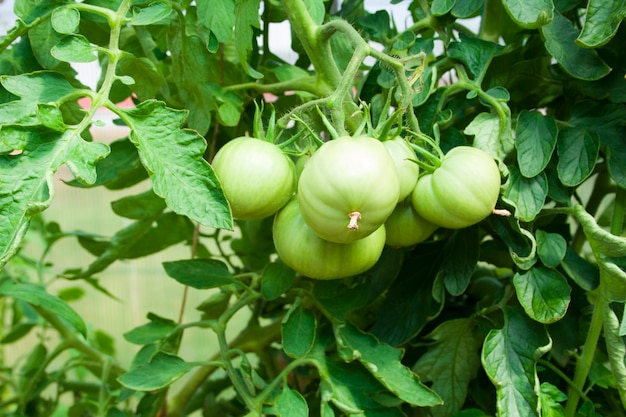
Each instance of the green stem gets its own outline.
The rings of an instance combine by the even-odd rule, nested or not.
[[[595,352],[603,325],[602,304],[607,302],[601,291],[593,308],[592,317],[588,333],[582,349],[582,353],[577,362],[573,382],[573,388],[569,389],[569,394],[565,410],[566,417],[574,417],[576,413],[578,402],[580,397],[579,392],[584,390],[584,386],[594,358]]]
[[[482,16],[478,37],[483,40],[494,42],[498,42],[500,35],[501,26],[503,9],[501,0],[485,0],[484,10]]]
[[[312,18],[303,0],[282,0],[281,4],[291,24],[292,29],[300,41],[306,53],[314,67],[318,75],[318,86],[330,93],[339,82],[341,75],[333,57],[329,42],[323,41],[319,38],[318,31],[319,26]]]
[[[616,190],[615,200],[613,209],[613,213],[610,232],[614,235],[621,236],[623,228],[624,217],[626,206],[626,189],[622,188],[618,186]]]
[[[566,382],[571,389],[576,391],[579,396],[586,402],[590,400],[584,392],[562,371],[556,366],[550,362],[544,359],[538,359],[537,363],[547,368],[548,368]]]
[[[603,171],[598,173],[594,183],[593,189],[585,206],[585,210],[592,215],[595,215],[603,199],[608,192],[611,185],[610,182],[610,177],[606,171]],[[573,238],[571,247],[575,252],[580,253],[584,244],[586,241],[586,237],[582,225],[578,223],[578,227]],[[617,205],[617,196],[616,198],[616,207]]]

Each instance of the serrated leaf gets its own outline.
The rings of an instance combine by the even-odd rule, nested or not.
[[[502,195],[503,199],[515,207],[515,217],[524,221],[532,221],[542,209],[548,194],[548,184],[546,176],[543,172],[532,178],[524,178],[517,167],[511,165],[507,185]]]
[[[249,1],[238,2],[235,11],[236,20],[235,25],[235,46],[239,56],[240,62],[247,74],[252,78],[259,79],[264,75],[251,67],[248,61],[248,53],[253,50],[252,42],[255,41],[253,28],[259,28],[259,10],[260,0],[247,0]]]
[[[517,0],[504,0],[503,3],[505,9],[508,13],[512,20],[520,26],[526,29],[532,29],[537,28],[551,21],[554,16],[554,6],[552,0],[528,0],[524,2],[521,2]]]
[[[516,289],[517,298],[529,317],[541,323],[547,324],[555,322],[561,319],[565,314],[569,305],[571,289],[566,280],[556,269],[550,269],[540,266],[536,266],[526,271],[516,273],[513,279],[513,283]]]
[[[556,145],[558,132],[556,122],[552,117],[544,115],[537,111],[532,111],[522,110],[518,117],[516,129],[516,139],[515,143],[517,150],[517,159],[519,168],[522,175],[528,178],[534,177],[543,171],[549,162]]]
[[[542,382],[540,388],[540,402],[543,417],[565,417],[565,409],[558,403],[567,400],[567,396],[556,387],[548,382]]]
[[[579,47],[575,42],[579,34],[578,30],[574,26],[569,20],[558,13],[555,13],[553,20],[547,25],[542,26],[540,30],[544,39],[545,47],[565,71],[574,77],[584,80],[597,80],[607,75],[610,71],[610,67],[598,56],[594,50]]]
[[[557,166],[557,171],[560,179],[563,184],[569,186],[577,186],[590,176],[598,158],[600,145],[598,136],[593,132],[586,129],[568,127],[559,131],[557,143],[557,151],[559,159]]]
[[[119,76],[130,76],[134,80],[133,89],[140,101],[144,101],[153,98],[165,82],[163,75],[158,70],[153,62],[144,57],[138,58],[129,54],[124,54],[118,64],[117,68]]]
[[[555,233],[551,233],[541,230],[537,230],[535,234],[537,243],[537,252],[543,264],[548,267],[555,268],[561,263],[565,256],[567,248],[567,243],[562,235]]]
[[[276,415],[280,417],[308,417],[309,413],[309,409],[306,401],[302,395],[299,392],[292,390],[285,384],[282,391],[275,400],[275,405]]]
[[[484,341],[481,359],[484,368],[489,378],[496,388],[497,402],[497,409],[506,411],[507,415],[516,415],[528,417],[534,416],[539,417],[539,404],[538,400],[539,384],[536,372],[536,361],[550,349],[551,342],[544,326],[527,318],[520,310],[514,307],[504,308],[505,317],[504,328],[491,330]]]
[[[137,146],[141,160],[150,175],[155,193],[164,198],[168,206],[176,212],[204,225],[217,228],[232,229],[233,225],[230,209],[214,172],[203,156],[206,144],[203,138],[195,132],[180,128],[187,112],[167,108],[162,102],[150,100],[124,112],[124,118],[131,129],[130,139]]]
[[[163,266],[168,276],[183,284],[198,289],[206,289],[234,283],[230,273],[226,264],[216,259],[191,259],[185,260],[167,262],[163,262]]]
[[[616,33],[622,20],[626,17],[626,0],[589,0],[586,9],[585,18],[581,32],[576,41],[579,45],[591,48],[597,48],[607,43]]]
[[[400,399],[414,406],[434,406],[442,403],[441,399],[436,393],[421,382],[418,376],[401,362],[403,352],[400,348],[395,348],[379,341],[369,333],[364,333],[348,323],[335,324],[335,331],[340,355],[346,360],[351,361],[356,360],[362,363],[365,367],[379,382]]]
[[[233,0],[197,0],[198,16],[198,23],[208,30],[216,39],[218,43],[225,43],[230,41],[233,36],[233,29],[235,25],[235,12],[236,2]]]
[[[483,112],[477,115],[466,127],[464,131],[465,134],[474,136],[473,146],[486,152],[496,159],[503,161],[506,157],[514,148],[514,142],[512,136],[512,131],[509,118],[507,120],[506,125],[502,126],[502,122],[500,118],[497,114]]]
[[[444,401],[443,405],[432,407],[431,412],[434,417],[448,416],[460,410],[464,403],[466,398],[470,381],[475,377],[480,365],[480,350],[482,339],[475,330],[475,321],[469,318],[447,320],[438,326],[426,337],[433,340],[426,353],[421,356],[413,368],[421,377],[424,382],[432,382],[431,388],[440,395]]]
[[[312,347],[316,336],[317,321],[315,316],[310,310],[303,308],[300,298],[297,298],[288,311],[283,319],[281,329],[283,350],[289,355],[295,358],[300,358],[305,356]]]
[[[156,24],[166,19],[173,11],[173,10],[170,4],[162,2],[155,2],[150,4],[146,7],[141,9],[136,13],[134,15],[130,23],[135,26],[151,25]]]
[[[76,8],[70,7],[61,7],[54,10],[52,14],[51,19],[52,27],[59,33],[64,34],[68,34],[75,33],[78,29],[80,21],[80,12]]]
[[[95,53],[95,49],[83,35],[70,35],[65,37],[51,49],[50,53],[55,58],[64,62],[87,63],[97,60],[97,57]]]
[[[134,366],[126,373],[117,379],[125,387],[138,391],[152,391],[161,389],[168,386],[183,376],[197,365],[186,362],[177,356],[162,352],[158,352],[151,357],[147,362],[138,364]]]
[[[471,38],[460,34],[460,42],[452,42],[448,49],[448,56],[463,63],[474,77],[474,79],[482,79],[490,64],[493,58],[502,52],[503,46],[477,38]]]
[[[83,320],[69,305],[59,298],[46,292],[44,288],[33,284],[21,283],[14,283],[8,280],[0,283],[0,294],[4,296],[11,297],[21,300],[50,312],[60,317],[65,320],[84,336],[86,336],[86,327]]]
[[[268,263],[266,267],[263,270],[261,285],[261,291],[264,297],[270,300],[275,300],[291,287],[296,278],[296,274],[294,270],[290,268],[278,259],[276,262]]]

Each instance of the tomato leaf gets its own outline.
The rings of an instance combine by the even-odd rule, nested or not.
[[[585,211],[582,206],[578,205],[573,208],[574,214],[581,225],[589,243],[600,270],[600,284],[603,292],[609,300],[622,301],[626,298],[626,272],[624,268],[626,256],[626,238],[613,235],[597,225],[595,218]]]
[[[259,28],[259,15],[258,15],[260,0],[250,0],[248,1],[238,2],[235,11],[236,20],[235,23],[235,46],[240,58],[240,62],[247,74],[252,78],[259,79],[264,75],[251,67],[248,61],[248,53],[253,50],[254,35],[253,28]]]
[[[276,299],[288,290],[296,279],[296,274],[294,270],[290,268],[281,261],[279,259],[275,262],[268,263],[263,270],[261,285],[261,291],[265,298],[272,300]]]
[[[197,365],[185,362],[180,357],[159,351],[153,354],[144,362],[134,363],[130,370],[118,378],[119,382],[127,388],[138,391],[152,391],[161,389],[168,386],[183,376]]]
[[[443,306],[441,290],[433,289],[433,283],[442,261],[442,242],[417,245],[415,250],[407,254],[403,265],[398,276],[388,290],[387,295],[379,311],[377,319],[369,331],[380,340],[391,345],[399,345],[411,339],[431,320],[437,316]],[[394,326],[388,325],[395,322]]]
[[[163,266],[167,275],[184,285],[199,289],[206,289],[234,283],[226,264],[216,259],[190,259],[186,260],[163,262]]]
[[[58,60],[65,62],[88,63],[97,60],[94,48],[84,36],[80,35],[69,35],[65,37],[50,50],[51,55]]]
[[[483,112],[478,114],[465,128],[464,133],[468,135],[474,135],[474,139],[473,146],[483,150],[496,159],[503,161],[514,148],[514,143],[509,119],[504,127],[500,118],[497,114]]]
[[[550,233],[539,229],[536,231],[537,251],[539,257],[545,266],[553,268],[557,267],[561,263],[565,256],[567,247],[567,243],[563,237],[563,236],[557,233]]]
[[[63,8],[58,8],[53,11],[51,18],[52,27],[59,33],[64,34],[70,34],[76,32],[78,28],[80,21],[80,12],[76,8],[68,7],[61,7]]]
[[[491,330],[485,339],[481,356],[483,366],[489,378],[496,388],[497,400],[497,406],[499,410],[505,410],[510,414],[524,416],[539,416],[538,388],[539,386],[536,371],[536,361],[550,349],[551,342],[544,326],[527,318],[519,309],[512,307],[504,307],[505,321],[503,328]],[[518,336],[524,334],[523,339]]]
[[[463,19],[474,17],[483,7],[485,0],[465,0],[461,1],[456,1],[456,2],[452,10],[452,16]]]
[[[229,207],[213,170],[203,157],[206,143],[202,137],[193,131],[179,128],[186,116],[186,112],[169,109],[163,103],[156,101],[147,101],[133,109],[122,111],[124,119],[131,129],[130,140],[137,146],[142,163],[150,174],[155,194],[164,198],[170,208],[180,214],[188,216],[193,220],[207,226],[229,229],[233,226]]]
[[[211,33],[206,38],[215,38],[215,43],[209,40],[208,45],[210,51],[213,52],[217,51],[216,45],[220,43],[226,43],[230,41],[233,35],[233,28],[235,24],[235,0],[197,0],[198,23]]]
[[[540,30],[544,39],[545,47],[565,71],[574,77],[585,80],[597,80],[607,75],[610,71],[609,66],[598,56],[594,50],[579,47],[575,42],[579,34],[578,30],[573,26],[572,22],[567,19],[558,13],[556,13],[552,21],[546,25],[542,26]]]
[[[451,11],[455,4],[457,0],[433,0],[431,7],[431,13],[436,16],[442,16],[446,14]]]
[[[538,28],[552,20],[554,15],[554,9],[553,0],[530,0],[523,3],[515,0],[503,0],[503,6],[513,21],[523,28],[528,29]]]
[[[15,283],[9,280],[6,280],[0,283],[0,295],[11,297],[21,300],[50,312],[65,320],[84,336],[87,334],[86,326],[82,318],[63,300],[55,296],[50,294],[42,287],[28,283]]]
[[[600,277],[598,267],[580,256],[574,250],[567,246],[565,255],[561,263],[562,268],[571,279],[579,286],[586,291],[593,291],[599,284]]]
[[[449,47],[448,52],[448,56],[463,63],[474,77],[474,79],[482,79],[490,64],[493,58],[502,52],[503,46],[476,38],[471,38],[461,34],[460,37],[460,42],[452,42]]]
[[[166,19],[173,11],[172,7],[168,3],[162,2],[155,2],[148,5],[147,7],[139,9],[139,11],[134,14],[131,20],[131,24],[134,26],[142,26],[156,24]]]
[[[586,129],[576,128],[566,128],[559,131],[557,143],[557,150],[559,158],[557,166],[557,171],[563,184],[570,186],[575,186],[581,183],[590,176],[596,163],[598,157],[600,145],[598,136],[593,132]]]
[[[282,391],[275,400],[275,407],[276,415],[280,417],[309,417],[309,409],[307,403],[304,398],[299,392],[289,389],[288,385],[285,384]]]
[[[515,206],[515,217],[524,221],[532,221],[542,209],[548,194],[548,183],[546,175],[542,172],[533,178],[526,178],[521,175],[519,168],[512,166],[509,169],[509,178],[502,195],[503,200]]]
[[[421,382],[418,376],[401,363],[402,350],[380,342],[371,334],[362,332],[348,323],[337,323],[334,327],[337,340],[339,353],[345,360],[350,362],[356,360],[362,363],[380,383],[405,402],[417,406],[431,406],[443,403],[441,398],[433,391]]]
[[[546,167],[550,160],[557,143],[557,127],[556,122],[552,117],[543,115],[537,111],[531,111],[523,110],[518,117],[516,129],[516,139],[515,143],[517,150],[517,159],[519,168],[522,175],[528,178],[534,177],[543,171]]]
[[[123,334],[124,339],[131,343],[138,345],[147,345],[162,340],[171,334],[176,330],[177,326],[176,322],[159,317],[153,314],[149,314],[148,316],[150,322],[135,328]]]
[[[611,308],[609,303],[603,303],[603,305],[595,308],[603,308],[603,324],[604,336],[606,343],[609,362],[611,366],[612,374],[616,381],[616,387],[620,395],[622,402],[626,401],[626,366],[625,362],[626,354],[626,344],[622,334],[620,334],[620,325],[619,320],[615,313]]]
[[[597,48],[607,43],[616,33],[621,22],[626,16],[626,0],[589,0],[585,14],[585,18],[581,32],[575,41],[582,46],[592,48]]]
[[[568,284],[566,279],[556,269],[550,269],[540,266],[536,266],[526,271],[521,272],[514,274],[513,283],[516,289],[517,298],[529,317],[541,323],[552,323],[561,319],[565,314],[569,305],[571,289]]]
[[[445,254],[439,274],[443,277],[444,284],[447,291],[453,295],[459,295],[463,293],[469,284],[471,276],[474,271],[477,262],[479,258],[479,243],[478,228],[474,226],[458,230],[449,238],[443,250]]]
[[[547,417],[565,417],[565,409],[558,403],[567,400],[567,396],[555,386],[547,382],[542,382],[540,386],[540,397],[539,397],[541,406],[542,416]]]
[[[434,417],[439,417],[451,415],[460,410],[464,403],[466,398],[470,381],[475,377],[480,365],[480,349],[482,340],[475,328],[475,321],[469,318],[462,318],[445,321],[435,328],[426,338],[434,340],[426,353],[421,356],[413,368],[421,377],[424,382],[432,382],[431,388],[441,396],[444,401],[442,405],[432,407],[431,412]]]
[[[283,350],[289,355],[295,358],[304,357],[312,347],[316,336],[317,321],[315,316],[310,310],[303,308],[300,298],[297,298],[283,318],[281,330]]]
[[[127,196],[112,202],[111,205],[112,210],[118,215],[127,218],[136,220],[145,219],[157,216],[167,207],[163,199],[155,194],[151,189],[147,191],[136,195]]]

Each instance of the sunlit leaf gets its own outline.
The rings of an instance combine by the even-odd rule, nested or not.
[[[543,172],[532,178],[524,178],[517,167],[511,166],[508,182],[503,193],[503,199],[511,204],[515,207],[515,217],[525,221],[532,221],[542,209],[548,194],[548,184],[546,176]]]
[[[148,101],[135,108],[124,111],[124,118],[132,129],[130,139],[137,146],[142,163],[150,174],[155,194],[164,198],[168,206],[173,210],[205,225],[219,228],[232,229],[232,218],[228,204],[224,196],[216,176],[209,164],[202,156],[207,144],[203,138],[193,131],[179,128],[185,118],[186,112],[169,109],[163,103],[156,101]]]
[[[554,17],[554,6],[552,0],[528,0],[523,3],[515,0],[504,0],[503,3],[504,7],[512,19],[520,26],[527,29],[537,28],[549,22]]]
[[[518,299],[528,316],[537,321],[543,323],[552,323],[562,318],[565,314],[570,302],[570,294],[571,290],[565,278],[556,269],[550,269],[540,266],[535,266],[527,271],[519,272],[514,275],[513,281]]]
[[[617,31],[621,22],[626,16],[626,0],[589,0],[587,5],[584,22],[581,32],[576,41],[578,43],[585,47],[596,48],[603,45],[613,38]]]
[[[555,121],[552,117],[542,115],[540,112],[523,110],[518,117],[516,129],[516,139],[515,143],[517,150],[517,158],[518,164],[521,174],[528,178],[534,177],[543,171],[546,167],[556,146],[557,138],[557,126]]]

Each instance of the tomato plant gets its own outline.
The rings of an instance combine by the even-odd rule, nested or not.
[[[0,415],[15,416],[390,416],[465,417],[469,416],[622,417],[626,409],[626,240],[624,233],[626,174],[626,7],[622,0],[206,0],[184,1],[160,0],[15,0],[0,2],[3,23],[12,4],[14,23],[0,38]],[[90,314],[91,308],[111,299],[122,316],[140,313],[142,323],[120,323],[122,332],[104,331],[113,314]],[[119,274],[124,282],[141,275],[145,288],[121,291],[109,277],[124,266],[133,268],[143,260],[151,264],[148,273]],[[73,195],[87,196],[61,221],[53,220],[54,205]],[[144,308],[138,304],[152,288],[165,297]],[[97,192],[111,200],[110,211],[91,201]],[[96,69],[98,79],[90,84],[83,78],[85,66]],[[404,156],[397,157],[391,147],[402,144]]]

